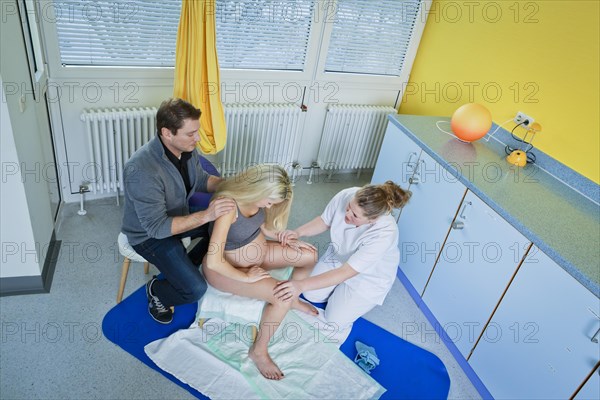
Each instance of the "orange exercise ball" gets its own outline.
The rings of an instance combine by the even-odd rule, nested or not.
[[[454,134],[461,140],[467,142],[475,141],[483,137],[490,129],[492,125],[492,117],[490,111],[482,105],[475,103],[468,103],[458,108],[451,117],[451,128]]]

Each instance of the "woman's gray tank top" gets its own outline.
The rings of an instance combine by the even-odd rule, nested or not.
[[[260,226],[264,223],[265,217],[265,212],[261,207],[257,213],[250,217],[243,216],[238,206],[237,211],[237,218],[231,226],[229,230],[225,246],[225,251],[234,250],[243,247],[254,240],[261,233]],[[209,234],[212,234],[214,222],[209,223]]]

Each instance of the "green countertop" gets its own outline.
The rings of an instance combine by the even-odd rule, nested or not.
[[[537,165],[529,164],[523,168],[512,166],[505,161],[504,144],[494,136],[488,141],[482,139],[473,143],[464,143],[440,131],[435,122],[444,121],[439,127],[450,132],[449,118],[405,115],[390,115],[389,119],[427,152],[526,237],[582,284],[600,298],[600,208],[597,203]]]

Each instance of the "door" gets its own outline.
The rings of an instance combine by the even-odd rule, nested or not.
[[[452,229],[444,245],[439,258],[423,296],[424,301],[445,330],[449,338],[454,342],[466,359],[489,319],[522,258],[529,241],[473,193],[469,191],[464,198],[458,215],[452,225]]]
[[[40,176],[46,183],[49,196],[52,215],[55,222],[61,201],[61,192],[55,150],[55,145],[53,135],[48,102],[48,76],[45,58],[42,47],[39,23],[39,11],[37,7],[39,3],[32,0],[17,0],[18,8],[27,55],[31,85],[34,100],[32,104],[35,109],[40,134],[44,163],[39,169]],[[26,103],[23,98],[22,104]]]
[[[600,302],[598,298],[578,282],[534,245],[528,254],[492,319],[484,335],[475,348],[469,362],[479,377],[494,397],[506,399],[527,398],[562,399],[569,398],[584,380],[600,358],[600,346],[593,338],[600,327]],[[585,393],[598,393],[597,374],[595,374],[590,387],[585,386]]]
[[[398,222],[399,232],[400,262],[400,269],[406,276],[417,292],[421,294],[430,275],[459,206],[467,188],[423,150],[414,174],[410,179],[411,184],[409,188],[412,193],[412,197],[403,209]]]
[[[416,169],[422,149],[397,127],[392,122],[388,122],[388,124],[371,181],[372,184],[381,184],[389,180],[393,181],[404,189],[409,190],[411,179]],[[397,209],[392,212],[397,221],[401,213],[401,209]]]

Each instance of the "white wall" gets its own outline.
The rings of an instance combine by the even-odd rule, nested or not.
[[[2,248],[2,255],[7,257],[6,264],[3,259],[0,277],[40,275],[54,227],[48,183],[48,178],[54,178],[49,172],[51,167],[45,157],[48,131],[40,127],[39,116],[44,114],[46,106],[43,100],[34,98],[28,65],[26,49],[21,32],[21,22],[18,14],[12,11],[17,2],[3,2],[3,13],[0,25],[0,71],[3,91],[2,108],[2,244],[19,243],[18,254],[9,257]],[[17,170],[9,173],[6,169],[16,167]]]
[[[158,106],[162,100],[173,95],[173,68],[67,67],[61,65],[55,22],[52,18],[41,18],[43,36],[49,67],[49,100],[54,123],[54,129],[64,202],[74,202],[79,200],[79,185],[91,179],[93,166],[90,161],[84,123],[80,119],[81,112],[87,108]],[[308,106],[308,112],[302,113],[300,150],[296,160],[305,168],[309,168],[312,162],[316,160],[324,124],[327,106],[332,103],[349,104],[366,104],[394,106],[405,86],[421,35],[424,21],[416,33],[406,58],[407,67],[400,77],[391,78],[365,75],[339,74],[320,72],[324,70],[326,54],[316,42],[323,41],[323,48],[326,48],[324,31],[333,29],[322,18],[312,29],[305,71],[275,71],[221,70],[222,96],[223,103],[293,103],[301,106],[302,90],[306,88],[304,104]],[[94,195],[87,193],[85,198],[92,199]]]
[[[2,176],[0,196],[0,235],[1,247],[0,278],[18,276],[41,275],[40,264],[35,251],[35,243],[24,186],[19,169],[19,163],[9,114],[4,92],[2,89],[0,109],[0,134],[1,138],[0,155],[2,170]],[[23,251],[34,249],[33,254]],[[0,75],[0,86],[4,86]]]

